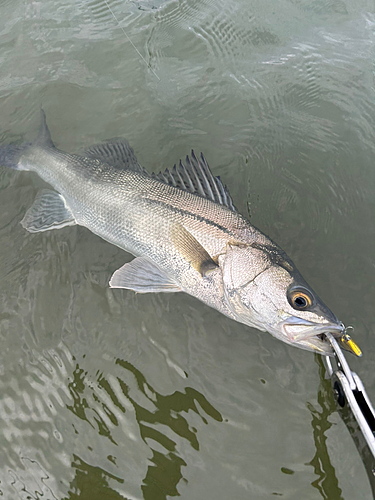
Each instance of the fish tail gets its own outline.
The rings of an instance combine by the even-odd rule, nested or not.
[[[20,161],[23,154],[30,146],[40,146],[53,148],[55,147],[52,141],[50,133],[46,121],[45,112],[41,108],[41,123],[38,136],[34,142],[30,142],[18,144],[12,144],[0,146],[0,166],[7,167],[16,170],[28,170],[28,167]]]
[[[24,143],[22,144],[11,144],[0,146],[0,166],[10,168],[16,170],[26,170],[26,168],[21,164],[20,159],[24,151],[30,147],[32,143]]]

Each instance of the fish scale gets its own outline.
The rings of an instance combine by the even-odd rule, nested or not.
[[[81,155],[65,153],[54,146],[42,110],[42,123],[38,138],[32,143],[0,146],[0,164],[18,170],[33,170],[54,189],[40,192],[33,205],[26,213],[22,223],[25,228],[34,233],[79,224],[111,243],[133,254],[136,258],[115,271],[110,281],[111,288],[123,288],[143,293],[168,292],[186,292],[231,318],[247,325],[269,333],[286,343],[308,350],[332,355],[331,345],[322,338],[326,330],[337,336],[343,335],[343,325],[319,298],[302,277],[285,252],[281,249],[237,211],[227,189],[218,177],[214,177],[203,155],[196,157],[193,151],[186,161],[157,174],[150,174],[138,163],[133,150],[125,139],[118,138],[91,146]]]

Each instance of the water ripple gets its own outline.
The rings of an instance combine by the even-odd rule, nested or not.
[[[1,143],[34,139],[39,122],[39,105],[45,106],[53,137],[60,148],[72,151],[109,137],[127,136],[144,166],[157,171],[172,164],[192,148],[204,151],[215,173],[222,176],[244,213],[249,206],[253,221],[285,248],[318,292],[344,321],[356,323],[360,342],[367,349],[366,368],[359,368],[369,390],[374,386],[373,299],[374,294],[373,219],[375,116],[373,74],[375,18],[364,4],[334,0],[267,2],[208,0],[107,0],[119,23],[102,0],[19,3],[6,0],[1,4],[0,55]],[[186,295],[144,296],[107,289],[109,275],[131,258],[78,226],[35,236],[25,232],[19,223],[41,185],[33,174],[1,171],[0,335],[1,339],[0,376],[0,491],[4,498],[124,498],[154,500],[180,495],[185,498],[267,498],[274,494],[307,498],[326,472],[314,465],[326,450],[313,436],[309,420],[320,413],[316,400],[317,374],[312,357],[259,332],[233,322]],[[326,469],[332,483],[337,477],[345,499],[367,494],[360,462],[338,460],[352,445],[339,420],[326,433],[332,467]],[[123,28],[146,61],[146,65],[124,35]]]

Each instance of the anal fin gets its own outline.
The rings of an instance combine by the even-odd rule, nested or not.
[[[51,190],[45,189],[38,193],[32,206],[27,211],[21,223],[24,228],[32,233],[41,232],[53,229],[58,229],[66,226],[75,225],[76,221],[71,211],[66,205],[65,201],[61,194]]]
[[[139,293],[175,292],[181,291],[181,288],[176,285],[167,275],[154,264],[145,258],[141,257],[137,257],[114,272],[109,283],[111,288],[123,288],[132,290]]]

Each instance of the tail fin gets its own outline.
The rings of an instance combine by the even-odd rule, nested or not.
[[[0,166],[11,168],[17,170],[27,170],[27,168],[19,163],[20,158],[26,149],[33,145],[37,145],[42,146],[49,147],[53,148],[54,147],[48,127],[46,122],[46,118],[45,113],[41,107],[41,123],[38,135],[36,139],[33,143],[29,142],[20,144],[12,144],[0,146]]]
[[[11,168],[17,170],[24,170],[24,168],[19,164],[19,160],[22,154],[25,150],[31,146],[31,143],[25,143],[21,144],[12,144],[0,146],[0,166]]]
[[[38,135],[34,143],[36,145],[54,148],[55,147],[53,141],[52,141],[50,132],[48,126],[47,127],[46,116],[44,111],[41,107],[40,112],[41,110],[41,124],[40,126]]]

